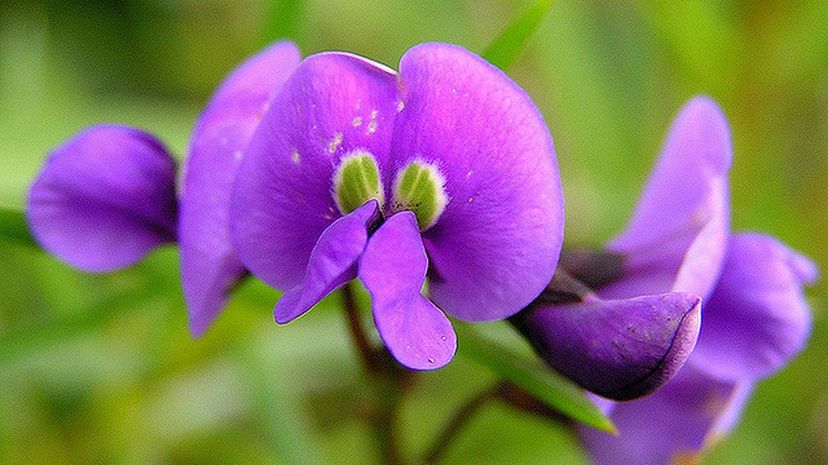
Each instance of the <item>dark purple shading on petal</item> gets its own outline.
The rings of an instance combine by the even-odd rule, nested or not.
[[[704,325],[691,361],[699,369],[724,380],[758,379],[769,375],[779,369],[803,348],[811,328],[811,315],[801,287],[816,278],[816,268],[809,260],[794,252],[773,238],[761,234],[743,233],[732,236],[722,275],[711,297],[704,305]]]
[[[669,383],[649,396],[634,401],[617,403],[612,406],[610,417],[618,430],[618,436],[583,427],[579,428],[580,435],[587,450],[596,465],[667,465],[677,460],[693,457],[732,427],[739,415],[750,392],[750,384],[736,384],[715,380],[696,371],[688,364]]]
[[[379,219],[380,215],[377,202],[372,200],[350,213],[336,220],[321,234],[311,254],[303,283],[286,292],[277,303],[274,314],[277,323],[284,324],[300,316],[332,291],[356,277],[356,263],[364,250],[368,239],[368,228]]]
[[[232,201],[231,215],[234,243],[242,261],[252,273],[276,288],[291,289],[302,282],[311,252],[322,232],[340,215],[332,195],[332,178],[339,159],[351,150],[362,149],[373,154],[381,170],[386,163],[396,105],[397,77],[389,69],[365,59],[342,53],[323,53],[305,59],[279,92],[254,135],[238,173]]]
[[[392,143],[394,171],[418,157],[436,165],[445,177],[448,203],[438,222],[423,235],[431,262],[430,295],[434,302],[450,314],[469,321],[483,321],[507,318],[527,305],[543,290],[553,275],[560,251],[563,233],[563,198],[552,139],[540,113],[526,93],[505,74],[479,57],[457,46],[431,43],[414,47],[403,56],[400,66],[402,100]]]
[[[451,361],[456,350],[456,337],[450,322],[443,312],[421,294],[428,265],[428,260],[422,242],[416,217],[410,212],[402,212],[389,218],[371,238],[359,265],[359,276],[371,295],[375,323],[381,337],[391,353],[400,363],[412,369],[427,370],[439,368]]]
[[[36,239],[48,251],[76,268],[94,272],[110,271],[134,264],[153,248],[176,240],[176,226],[175,163],[163,145],[154,137],[142,131],[122,126],[94,126],[83,131],[53,151],[30,189],[27,210],[28,222]]]
[[[611,301],[595,300],[576,303],[531,307],[512,319],[532,344],[538,354],[553,368],[592,392],[611,399],[626,400],[642,396],[656,389],[672,377],[685,362],[693,349],[699,331],[701,298],[681,292]]]
[[[202,335],[224,305],[229,290],[244,273],[244,268],[232,246],[229,221],[230,196],[237,169],[252,134],[276,91],[300,62],[300,54],[294,43],[278,42],[244,62],[225,80],[200,117],[191,140],[185,168],[184,185],[181,200],[180,235],[182,278],[188,308],[191,332],[196,336]]]
[[[726,249],[729,225],[729,216],[727,175],[732,161],[732,151],[729,127],[723,114],[716,104],[706,97],[696,97],[686,104],[675,120],[666,141],[656,167],[651,175],[635,213],[626,230],[608,245],[610,250],[627,255],[625,278],[601,290],[601,296],[617,298],[660,293],[671,290],[689,292],[707,298],[718,278]]]

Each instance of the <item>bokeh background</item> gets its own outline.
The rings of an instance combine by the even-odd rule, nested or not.
[[[0,464],[374,463],[377,449],[364,422],[365,384],[334,299],[325,302],[309,316],[281,329],[272,323],[271,309],[278,293],[257,282],[245,284],[205,338],[194,342],[188,335],[174,248],[162,249],[129,271],[97,276],[79,273],[38,251],[0,241]],[[771,232],[828,268],[828,1],[701,1],[663,2],[558,0],[510,72],[542,109],[555,139],[567,200],[567,239],[572,244],[600,245],[622,227],[634,204],[674,113],[694,93],[708,93],[720,102],[731,123],[736,156],[732,174],[734,228]],[[0,205],[19,207],[47,152],[83,127],[100,122],[125,123],[155,132],[181,157],[196,116],[213,89],[237,62],[280,36],[295,40],[305,54],[332,49],[356,52],[394,66],[406,48],[423,41],[449,41],[480,53],[511,19],[531,5],[528,0],[313,1],[206,0],[32,1],[0,2]],[[828,464],[828,321],[826,315],[827,278],[809,291],[815,323],[808,349],[777,376],[761,383],[735,433],[712,449],[702,464]],[[494,404],[478,414],[447,453],[445,464],[586,464],[573,437],[562,426]],[[460,357],[446,369],[425,375],[403,407],[402,425],[408,458],[416,456],[457,406],[494,381],[493,374]]]

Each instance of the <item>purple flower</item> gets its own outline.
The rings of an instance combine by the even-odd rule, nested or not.
[[[83,131],[53,151],[31,187],[28,198],[27,217],[34,236],[45,249],[69,264],[85,271],[106,272],[133,264],[154,247],[176,241],[175,163],[161,143],[146,132],[120,126],[95,126]]]
[[[47,250],[74,266],[87,271],[110,271],[131,265],[156,246],[178,240],[181,248],[182,281],[189,311],[191,332],[198,337],[203,333],[224,305],[227,294],[245,271],[232,246],[229,221],[230,195],[236,170],[249,140],[276,91],[300,61],[299,52],[291,42],[279,42],[267,48],[238,67],[221,86],[196,124],[185,166],[179,216],[175,188],[175,162],[156,138],[139,130],[116,126],[98,126],[85,130],[55,151],[33,185],[29,196],[28,217],[34,235]]]
[[[433,369],[447,364],[455,353],[456,339],[445,312],[467,321],[483,321],[507,318],[534,300],[552,277],[562,244],[563,200],[551,137],[539,112],[526,94],[502,72],[460,47],[441,44],[423,44],[410,49],[402,58],[399,73],[367,59],[344,53],[324,53],[306,58],[277,93],[250,143],[238,172],[231,202],[231,221],[235,246],[242,263],[256,276],[286,292],[275,308],[276,321],[283,324],[303,314],[326,294],[358,276],[372,295],[373,316],[381,337],[396,359],[412,369]],[[426,277],[429,281],[429,299],[421,294]]]
[[[223,307],[228,293],[246,272],[233,247],[230,235],[230,196],[237,169],[250,139],[276,92],[300,62],[300,53],[292,42],[277,42],[244,62],[221,85],[199,118],[192,136],[185,166],[179,223],[183,289],[188,308],[190,329],[195,336],[201,336]]]
[[[602,297],[619,298],[671,290],[692,292],[703,298],[702,325],[697,345],[680,372],[660,390],[640,400],[623,403],[599,402],[619,429],[619,437],[581,428],[582,439],[598,464],[667,464],[695,454],[734,427],[755,383],[779,369],[804,346],[810,327],[810,315],[801,287],[817,278],[815,265],[770,237],[752,233],[728,233],[727,174],[732,157],[728,124],[715,103],[701,96],[690,101],[677,117],[660,158],[627,231],[609,244],[609,249],[626,257],[621,279],[597,291]]]

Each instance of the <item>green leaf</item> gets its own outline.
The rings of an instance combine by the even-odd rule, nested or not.
[[[2,240],[32,247],[39,247],[32,236],[29,230],[24,213],[18,210],[6,207],[0,207],[0,240]]]
[[[537,362],[479,334],[468,325],[455,322],[454,326],[458,336],[458,353],[490,369],[509,381],[531,393],[550,407],[574,420],[603,431],[616,434],[617,430],[611,421],[593,404],[580,387]]]
[[[538,0],[531,8],[511,22],[482,55],[486,60],[504,70],[512,64],[525,46],[533,32],[537,29],[545,15],[555,0]]]
[[[28,328],[24,331],[11,332],[3,335],[3,342],[0,346],[0,368],[6,363],[58,342],[76,338],[83,334],[100,331],[103,326],[109,323],[126,307],[150,298],[158,294],[151,284],[142,282],[137,285],[129,287],[122,291],[113,293],[95,301],[84,307],[73,312],[71,317],[50,319],[39,325]]]

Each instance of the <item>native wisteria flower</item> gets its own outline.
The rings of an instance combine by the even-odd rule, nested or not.
[[[442,44],[422,44],[411,49],[402,57],[399,73],[367,59],[344,53],[322,53],[305,59],[276,94],[249,144],[237,174],[231,205],[231,221],[235,248],[242,263],[256,276],[286,292],[275,308],[276,321],[284,324],[303,314],[325,295],[358,276],[371,294],[374,320],[384,343],[399,362],[413,369],[433,369],[447,364],[455,352],[456,338],[445,312],[467,321],[483,321],[507,318],[534,300],[553,276],[562,241],[563,199],[551,137],[538,110],[524,92],[502,72],[460,47]],[[421,294],[426,277],[429,281],[429,299]]]
[[[99,272],[110,271],[133,264],[155,247],[176,240],[177,203],[175,193],[175,163],[158,139],[142,131],[121,126],[94,126],[83,131],[53,151],[31,188],[28,196],[27,217],[34,236],[46,250],[73,266],[86,271]]]
[[[245,272],[233,249],[230,237],[229,211],[230,195],[236,170],[249,140],[274,94],[300,61],[298,49],[292,42],[277,42],[243,63],[223,83],[196,124],[185,166],[184,185],[178,202],[175,187],[175,162],[156,138],[140,130],[119,126],[98,126],[87,129],[54,151],[31,188],[27,212],[32,231],[44,248],[74,266],[87,271],[113,271],[133,264],[158,245],[178,241],[181,248],[182,280],[193,334],[200,337],[224,305],[228,292]]]
[[[732,157],[728,125],[717,105],[705,97],[692,99],[677,117],[655,169],[628,229],[608,245],[609,250],[625,257],[619,279],[598,289],[597,294],[606,299],[628,299],[670,290],[690,292],[703,298],[702,325],[697,345],[678,374],[658,391],[644,399],[618,404],[599,399],[598,403],[609,413],[620,433],[617,437],[591,430],[580,430],[588,450],[598,464],[667,464],[697,452],[734,426],[755,382],[779,369],[804,346],[810,326],[810,315],[800,287],[816,279],[816,269],[810,261],[771,238],[758,234],[729,234],[727,176]],[[540,312],[545,319],[535,318],[535,332],[547,334],[549,358],[556,367],[555,342],[567,338],[547,322],[561,320],[555,314],[576,309],[547,306]],[[655,332],[656,348],[664,335]]]

